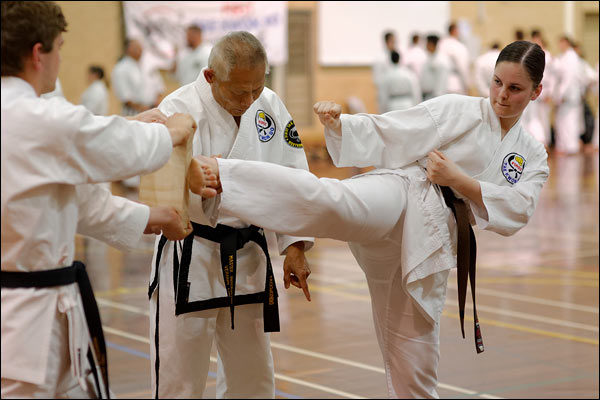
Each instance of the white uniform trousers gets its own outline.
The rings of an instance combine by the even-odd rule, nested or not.
[[[93,383],[90,377],[87,391],[82,388],[79,382],[73,375],[71,371],[71,360],[69,348],[69,324],[66,314],[57,310],[56,316],[53,320],[52,333],[50,341],[49,359],[46,371],[46,376],[43,384],[39,385],[26,382],[2,378],[1,383],[1,398],[38,398],[42,399],[59,398],[81,399],[84,398],[97,398]]]
[[[556,140],[556,150],[569,154],[574,154],[579,151],[580,143],[580,136],[583,132],[583,107],[581,102],[572,103],[566,102],[557,107],[555,118]]]
[[[270,346],[270,335],[264,332],[263,313],[263,304],[252,304],[235,307],[235,330],[231,329],[230,309],[226,308],[213,309],[183,314],[176,317],[173,289],[173,274],[171,264],[165,261],[172,260],[173,242],[169,241],[164,247],[161,258],[159,285],[154,292],[150,301],[150,325],[152,397],[156,396],[156,322],[157,292],[159,297],[158,305],[159,311],[158,342],[159,353],[158,398],[199,398],[203,395],[209,370],[211,347],[214,339],[218,353],[217,398],[274,398],[274,380],[273,361]]]
[[[440,355],[439,348],[439,321],[432,324],[427,321],[415,304],[413,299],[405,290],[402,283],[402,275],[399,270],[391,280],[371,278],[367,272],[367,280],[371,298],[373,316],[378,343],[383,354],[389,398],[438,398],[437,387],[437,373]],[[436,286],[441,295],[445,297],[447,283],[448,271],[444,271],[430,276],[424,279]]]

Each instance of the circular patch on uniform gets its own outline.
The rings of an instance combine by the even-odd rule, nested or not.
[[[506,155],[502,163],[502,172],[504,176],[509,183],[514,184],[518,182],[522,176],[525,165],[525,161],[524,157],[516,153],[510,153]]]
[[[272,139],[276,132],[276,126],[274,121],[272,117],[263,110],[258,110],[256,115],[255,122],[257,129],[258,137],[261,142],[267,142]]]
[[[297,148],[303,148],[303,147],[293,120],[290,120],[286,125],[284,132],[284,139],[286,143],[292,147]]]

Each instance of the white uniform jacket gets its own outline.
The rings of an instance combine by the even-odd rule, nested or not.
[[[450,71],[448,79],[447,93],[467,94],[470,83],[469,77],[470,57],[468,49],[464,44],[454,37],[449,36],[442,39],[436,49],[447,56],[450,62]]]
[[[553,93],[556,82],[555,64],[549,52],[545,50],[545,68],[543,77],[541,82],[542,86],[542,91],[539,97],[535,100],[529,103],[523,113],[521,121],[525,130],[546,146],[550,145],[551,135],[551,117]]]
[[[404,225],[407,234],[402,239],[402,272],[407,284],[456,265],[456,260],[450,251],[444,249],[448,229],[443,210],[445,206],[442,196],[427,179],[422,169],[426,164],[426,154],[437,148],[457,164],[465,173],[480,182],[482,195],[486,210],[468,201],[477,227],[510,236],[526,225],[536,206],[543,185],[548,178],[547,154],[542,144],[526,133],[518,121],[502,140],[499,121],[492,108],[489,99],[457,95],[445,95],[422,103],[408,110],[391,112],[384,115],[342,115],[342,137],[326,129],[327,148],[336,166],[341,167],[353,166],[364,167],[373,165],[378,168],[401,168],[411,179]],[[438,314],[426,309],[430,317],[437,320]],[[426,301],[418,302],[426,308]]]
[[[440,96],[447,93],[448,81],[450,70],[450,62],[445,54],[436,51],[434,54],[428,53],[426,62],[423,66],[420,81],[420,85],[424,100]]]
[[[401,63],[409,68],[420,78],[423,66],[427,59],[427,54],[428,54],[424,48],[418,45],[413,45],[406,50],[402,56]]]
[[[81,96],[80,104],[84,106],[94,114],[97,115],[108,115],[108,91],[105,83],[101,80],[96,80],[90,85],[86,89]]]
[[[475,85],[480,97],[489,97],[491,83],[494,73],[495,65],[500,52],[498,49],[491,49],[478,57],[475,62],[474,71]]]
[[[291,116],[278,96],[266,87],[260,96],[244,114],[241,118],[239,130],[232,116],[214,100],[209,83],[201,72],[196,81],[180,88],[166,97],[158,107],[166,116],[178,112],[190,113],[197,122],[198,127],[193,140],[193,155],[201,154],[207,156],[220,154],[225,158],[265,161],[295,168],[308,169],[308,165],[302,145]],[[226,292],[220,260],[219,244],[200,237],[195,237],[190,266],[201,265],[205,268],[191,267],[189,271],[190,291],[189,301],[202,300],[217,297],[226,296]],[[237,276],[236,293],[241,294],[258,292],[264,290],[266,266],[262,252],[258,246],[252,242],[237,252]],[[237,218],[224,216],[217,219],[215,212],[217,204],[215,199],[201,201],[201,197],[189,192],[189,213],[191,221],[202,224],[214,226],[218,223],[237,228],[247,227],[251,225]],[[290,244],[304,240],[307,251],[312,246],[314,239],[293,237],[277,234],[279,250],[282,254]],[[171,257],[163,256],[166,262],[171,262]],[[272,211],[265,208],[264,213]]]
[[[186,49],[179,58],[176,69],[176,78],[180,83],[182,85],[193,83],[198,77],[202,69],[208,65],[208,60],[212,47],[208,44],[203,43],[194,49]]]
[[[2,77],[1,104],[1,245],[2,271],[35,271],[53,269],[72,264],[75,252],[74,239],[76,232],[103,240],[116,247],[125,248],[137,246],[149,217],[149,207],[112,196],[109,192],[91,183],[122,179],[135,174],[151,172],[168,161],[173,143],[165,125],[129,121],[119,116],[105,117],[95,116],[83,106],[75,106],[61,98],[44,99],[37,96],[32,87],[22,79],[14,77]],[[1,377],[41,385],[46,373],[53,320],[57,312],[66,313],[73,331],[71,337],[71,359],[77,360],[76,347],[87,347],[87,331],[76,284],[61,287],[37,289],[30,288],[10,289],[3,288],[1,292]],[[74,373],[78,376],[80,365],[73,361]]]
[[[417,76],[409,67],[395,65],[388,70],[383,79],[381,90],[384,101],[383,108],[384,112],[407,109],[416,105],[422,101],[421,91]]]
[[[124,56],[115,66],[112,71],[112,82],[113,88],[118,99],[124,104],[129,101],[150,106],[152,102],[148,100],[146,94],[144,73],[139,63],[129,56]],[[136,115],[136,111],[123,106],[123,115]]]

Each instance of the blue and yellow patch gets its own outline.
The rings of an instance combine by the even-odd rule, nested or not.
[[[255,118],[255,122],[258,134],[258,137],[261,142],[267,142],[272,139],[276,132],[276,126],[273,118],[263,110],[258,110]]]
[[[503,174],[505,178],[509,183],[513,184],[517,183],[520,179],[523,173],[526,163],[524,157],[516,153],[509,153],[503,160],[501,169]]]
[[[303,147],[293,120],[290,120],[286,125],[284,132],[284,139],[287,144],[292,147],[297,148],[303,148]]]

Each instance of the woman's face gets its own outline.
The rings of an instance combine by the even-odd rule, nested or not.
[[[490,90],[490,98],[492,106],[496,114],[500,118],[518,118],[521,114],[529,102],[536,99],[540,95],[542,88],[541,84],[534,88],[533,83],[524,67],[520,63],[504,61],[497,64],[494,73]]]

